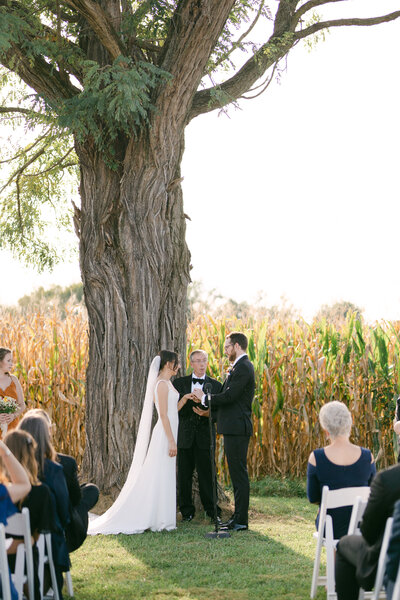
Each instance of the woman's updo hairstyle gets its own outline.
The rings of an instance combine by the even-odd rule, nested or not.
[[[172,351],[164,350],[160,350],[159,355],[161,360],[160,362],[160,366],[159,370],[161,371],[167,363],[171,362],[174,366],[174,368],[178,365],[179,359],[178,354]]]
[[[330,401],[322,407],[319,414],[319,418],[322,428],[328,432],[331,438],[335,438],[339,436],[349,436],[351,431],[352,421],[351,413],[347,407],[343,402],[335,401]]]

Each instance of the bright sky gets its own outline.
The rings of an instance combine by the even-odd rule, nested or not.
[[[287,70],[259,99],[241,102],[239,111],[230,107],[228,116],[212,113],[198,118],[188,126],[183,166],[185,211],[191,218],[187,228],[187,241],[192,253],[192,280],[201,280],[206,291],[215,288],[224,295],[240,301],[254,301],[259,291],[263,291],[268,305],[276,304],[283,295],[309,319],[321,305],[347,299],[362,307],[368,319],[400,319],[400,276],[398,266],[398,232],[400,220],[398,149],[400,134],[399,102],[400,80],[398,61],[400,46],[400,24],[399,20],[379,27],[334,29],[310,52],[300,43],[289,56]],[[10,304],[39,285],[68,284],[79,280],[78,266],[64,264],[53,273],[40,276],[19,266],[2,252],[3,280],[12,280],[13,284],[0,289],[0,304]],[[400,0],[362,0],[363,15],[383,14],[400,8]],[[361,3],[339,3],[336,10],[341,12]]]

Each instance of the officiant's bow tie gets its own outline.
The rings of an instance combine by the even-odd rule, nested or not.
[[[204,384],[204,378],[200,379],[201,378],[194,378],[193,376],[192,381],[192,383],[195,384],[195,383]]]

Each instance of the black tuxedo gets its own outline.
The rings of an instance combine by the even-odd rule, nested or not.
[[[357,600],[360,586],[370,590],[374,582],[383,535],[387,518],[392,515],[395,502],[400,499],[400,465],[396,465],[378,473],[372,481],[369,499],[363,517],[360,528],[362,536],[350,535],[342,537],[338,545],[335,564],[336,590],[339,600]]]
[[[178,499],[179,507],[183,517],[194,515],[195,511],[192,495],[192,478],[195,467],[198,475],[200,498],[205,510],[210,517],[214,515],[212,488],[212,473],[210,457],[210,444],[209,421],[207,417],[199,416],[193,412],[193,406],[200,406],[189,399],[179,412],[178,438],[177,442],[178,450],[177,460],[178,466]],[[175,379],[173,384],[179,393],[179,399],[192,392],[192,375]],[[210,383],[212,387],[212,392],[217,393],[221,391],[222,387],[221,383],[206,375],[204,383]]]
[[[224,447],[234,491],[235,503],[235,511],[234,518],[237,524],[247,525],[248,521],[249,491],[249,481],[247,469],[247,452],[250,437],[253,431],[251,418],[252,412],[252,402],[254,397],[255,383],[254,367],[246,355],[238,360],[225,381],[221,392],[211,396],[211,407],[217,410],[217,432],[224,435]]]

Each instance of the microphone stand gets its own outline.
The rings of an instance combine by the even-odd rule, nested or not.
[[[212,419],[211,400],[211,383],[205,383],[204,390],[207,395],[207,399],[209,411],[209,417],[210,449],[210,454],[212,478],[213,496],[214,517],[215,523],[215,530],[212,532],[205,533],[206,538],[216,539],[227,538],[231,537],[230,533],[227,530],[219,531],[217,508],[217,498],[216,479],[215,456],[214,435]]]

